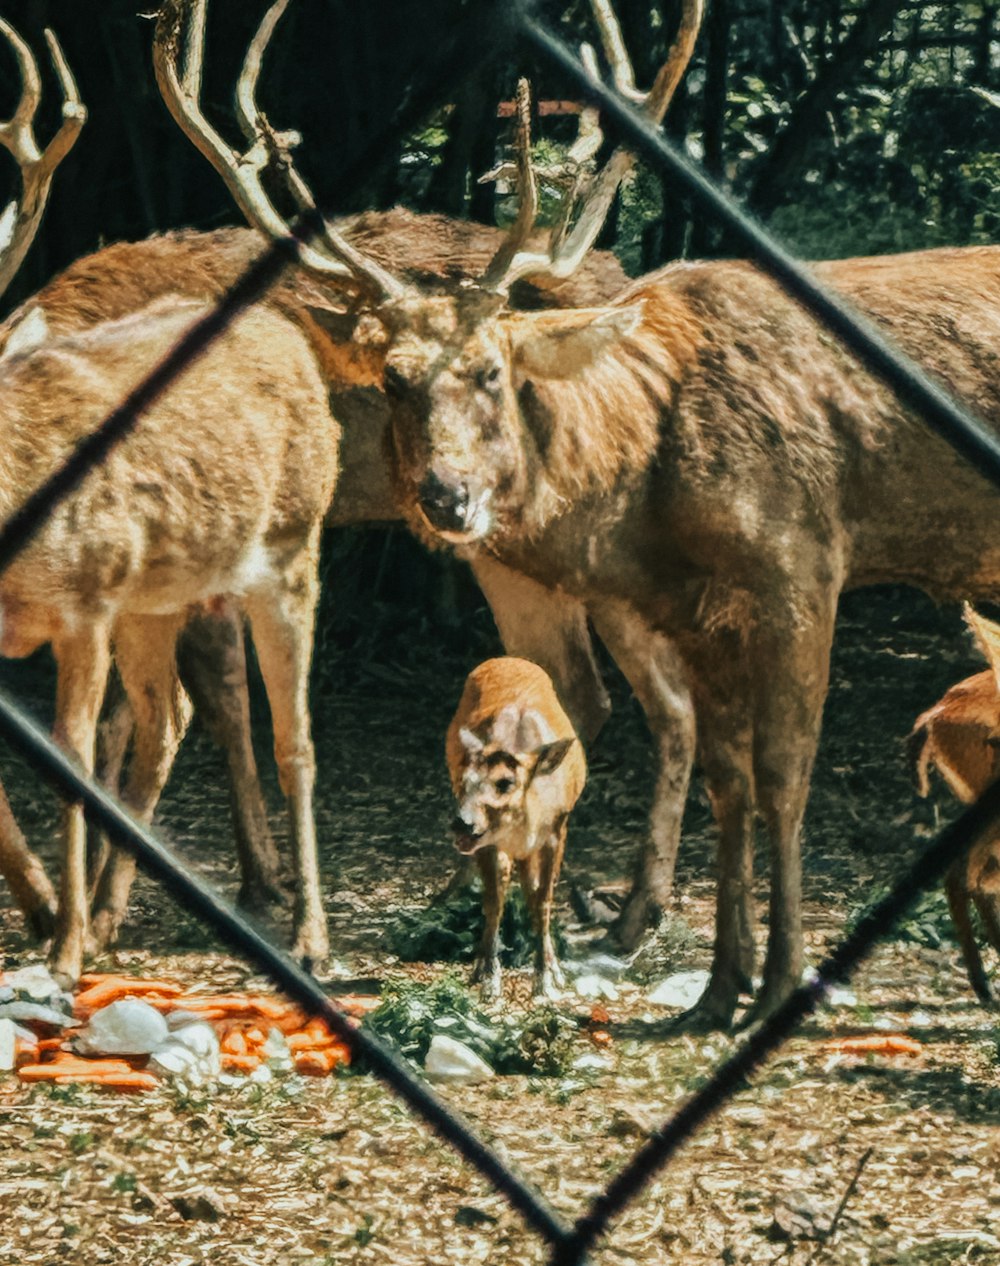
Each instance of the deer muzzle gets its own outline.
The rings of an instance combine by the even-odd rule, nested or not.
[[[419,507],[430,528],[447,540],[458,543],[471,541],[486,535],[492,527],[489,489],[472,487],[467,479],[455,472],[433,468],[426,474],[417,491]]]

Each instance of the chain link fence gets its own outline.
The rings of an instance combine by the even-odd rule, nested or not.
[[[822,1002],[830,985],[845,980],[920,894],[940,882],[948,868],[977,838],[1000,827],[1000,783],[944,830],[787,1002],[745,1039],[705,1085],[650,1137],[575,1223],[570,1224],[403,1061],[371,1035],[354,1027],[311,977],[188,870],[155,834],[132,819],[116,799],[77,768],[7,693],[0,693],[0,731],[62,795],[84,804],[88,815],[235,951],[331,1028],[395,1094],[496,1187],[547,1245],[553,1266],[578,1266],[617,1216],[673,1155]],[[840,338],[865,366],[888,385],[985,475],[1000,487],[1000,446],[985,426],[905,358],[842,301],[822,288],[717,186],[608,87],[594,79],[561,40],[536,18],[529,3],[500,0],[472,15],[403,106],[373,142],[343,165],[337,186],[344,190],[376,164],[381,153],[448,97],[462,78],[479,73],[488,59],[515,57],[525,45],[577,85],[580,97],[599,107],[622,139],[674,182],[678,191],[721,225],[755,262]],[[241,311],[262,298],[295,253],[294,241],[275,241],[214,308],[0,529],[0,567],[7,567],[59,502],[130,432],[145,411],[202,354]],[[319,230],[320,214],[300,218],[294,236],[306,242]]]

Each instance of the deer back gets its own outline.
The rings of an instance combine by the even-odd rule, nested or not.
[[[0,580],[4,617],[4,653],[21,653],[21,642],[48,640],[60,620],[120,610],[157,611],[254,586],[319,524],[335,486],[339,433],[311,345],[294,324],[275,312],[259,309],[243,314],[138,421],[133,432],[57,508]],[[0,404],[5,422],[0,441],[0,518],[6,518],[104,419],[206,310],[199,304],[174,302],[54,340],[0,363]]]
[[[505,711],[512,720],[534,712],[543,721],[545,741],[564,739],[576,740],[558,768],[566,811],[574,804],[582,791],[586,778],[586,759],[573,727],[560,703],[549,675],[535,663],[511,656],[486,661],[469,674],[457,709],[448,729],[446,739],[446,757],[453,790],[459,795],[466,761],[466,750],[461,737],[463,729],[485,737],[493,734],[497,721]]]

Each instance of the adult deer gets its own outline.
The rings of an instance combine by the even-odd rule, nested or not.
[[[656,629],[639,627],[608,603],[586,612],[564,587],[546,588],[526,572],[509,568],[488,552],[474,552],[467,557],[491,605],[507,651],[536,661],[551,674],[579,734],[592,738],[607,713],[607,698],[596,672],[586,628],[586,614],[639,697],[656,742],[660,760],[650,838],[641,855],[620,928],[621,940],[631,945],[668,902],[694,743],[693,714],[673,647]],[[197,76],[206,3],[171,0],[161,11],[154,43],[154,64],[162,93],[178,124],[219,171],[245,216],[265,234],[281,233],[285,225],[263,187],[262,170],[283,174],[287,195],[301,206],[313,205],[293,166],[284,140],[260,116],[253,99],[265,47],[289,0],[279,0],[269,9],[246,60],[237,93],[247,150],[242,154],[231,151],[203,115],[197,101]],[[386,421],[383,398],[375,393],[382,384],[381,348],[366,348],[353,336],[355,320],[347,313],[323,324],[337,349],[329,361],[332,381],[350,389],[334,399],[344,425],[343,474],[330,516],[335,523],[397,514],[384,468],[380,432]],[[397,212],[339,223],[357,251],[435,292],[453,291],[463,279],[484,269],[500,247],[497,230]],[[581,251],[577,269],[524,275],[511,285],[511,301],[526,307],[550,306],[554,299],[571,306],[606,302],[619,271],[606,254]],[[701,7],[691,3],[650,97],[651,109],[662,115],[691,55]],[[636,93],[608,0],[595,0],[594,8],[606,48],[629,92]],[[335,292],[344,305],[352,267],[304,254],[302,264],[329,295]],[[601,140],[595,126],[583,127],[563,172],[578,186],[587,179],[587,163]],[[596,198],[605,210],[631,160],[621,153],[611,163],[616,180],[602,176]],[[137,251],[158,248],[161,261],[181,255],[168,238],[113,249],[132,261]],[[205,247],[201,278],[217,271],[208,261],[208,239],[199,235]],[[307,303],[302,272],[292,284]],[[194,238],[187,234],[183,249],[193,249]],[[373,388],[363,396],[353,388],[359,385]]]
[[[61,126],[43,150],[35,138],[34,126],[41,99],[41,81],[38,66],[29,46],[9,23],[0,17],[0,34],[10,46],[21,76],[22,92],[10,120],[0,124],[0,144],[10,152],[18,167],[21,190],[0,215],[0,296],[7,289],[35,236],[45,208],[55,170],[70,151],[86,120],[86,110],[71,72],[53,31],[46,29],[45,36],[63,95]],[[12,813],[4,789],[0,785],[0,871],[34,931],[44,937],[53,929],[56,909],[56,895],[40,861],[28,847]],[[4,348],[0,341],[0,359]]]
[[[686,1024],[729,1026],[753,963],[753,931],[747,915],[755,818],[760,813],[771,849],[770,928],[763,987],[751,1016],[766,1016],[797,986],[802,969],[800,832],[825,698],[838,595],[845,588],[886,581],[911,583],[938,595],[998,596],[1000,569],[993,488],[875,380],[772,281],[744,262],[682,263],[640,280],[605,308],[587,312],[512,313],[504,295],[518,274],[570,271],[593,236],[601,199],[592,201],[546,261],[521,247],[534,212],[527,144],[521,146],[524,213],[506,246],[474,286],[456,296],[385,295],[379,314],[389,332],[385,377],[394,401],[393,434],[397,484],[414,526],[467,550],[481,550],[568,592],[642,637],[657,633],[674,646],[695,708],[702,762],[721,836],[716,940],[710,983]],[[1000,328],[1000,249],[971,248],[818,264],[815,272],[883,326],[903,348],[991,422],[1000,424],[1000,375],[993,350]]]
[[[262,249],[258,234],[250,230],[220,230],[210,233],[178,232],[136,243],[119,243],[76,262],[0,324],[0,356],[134,315],[155,300],[163,310],[223,294]],[[351,342],[352,322],[344,315],[345,285],[324,276],[322,286],[299,268],[285,276],[268,303],[308,327],[329,382],[337,391],[336,413],[344,418],[343,475],[326,521],[333,524],[396,518],[381,440],[389,415],[374,384],[381,367]],[[230,605],[223,615],[218,602],[197,611],[180,636],[178,651],[182,680],[229,757],[244,903],[259,908],[276,895],[278,867],[256,774],[249,728],[241,614]],[[594,662],[584,615],[578,604],[486,559],[478,571],[508,645],[531,655],[555,675],[582,732],[594,734],[607,714],[607,699]],[[338,225],[377,257],[421,280],[478,270],[494,252],[502,235],[488,227],[400,211],[364,216]],[[55,896],[38,860],[28,851],[4,800],[0,805],[0,870],[39,932],[51,931]],[[613,256],[600,252],[576,278],[553,287],[556,299],[571,304],[600,301],[621,284],[622,273]],[[98,892],[98,931],[110,938],[124,914],[131,869],[121,858],[106,874]],[[519,297],[530,305],[553,303],[547,291],[527,286]],[[119,766],[129,727],[111,723],[118,755],[111,763]],[[307,306],[323,313],[329,328],[321,333],[306,313]]]
[[[135,734],[124,798],[142,818],[151,816],[186,724],[189,709],[177,678],[174,644],[191,605],[233,594],[249,617],[271,708],[280,781],[290,803],[296,881],[296,952],[307,959],[326,957],[327,937],[318,879],[311,799],[314,769],[307,700],[319,534],[337,476],[339,435],[311,337],[295,321],[273,309],[257,308],[238,319],[148,411],[107,461],[55,507],[48,521],[0,576],[0,653],[18,656],[51,642],[57,666],[56,734],[87,770],[93,765],[95,729],[112,650],[135,716]],[[0,398],[5,424],[0,440],[0,518],[7,518],[206,311],[203,303],[175,299],[60,337],[25,321],[11,331],[0,366]],[[67,806],[54,969],[68,980],[78,975],[89,929],[83,813],[79,804]],[[118,851],[112,857],[93,921],[95,940],[109,940],[122,916],[134,862]]]

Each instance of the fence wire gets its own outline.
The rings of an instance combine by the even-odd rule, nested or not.
[[[948,868],[979,838],[1000,828],[1000,782],[992,787],[933,842],[802,986],[744,1041],[701,1090],[657,1130],[572,1226],[403,1061],[371,1035],[355,1028],[311,976],[265,938],[197,876],[190,874],[174,852],[89,776],[84,775],[7,693],[0,691],[0,731],[65,797],[83,803],[90,817],[234,949],[296,1001],[324,1020],[374,1073],[500,1191],[551,1249],[552,1266],[578,1266],[612,1221],[693,1134],[822,1002],[829,985],[845,980],[920,894],[940,882]],[[600,107],[628,143],[741,242],[752,259],[840,338],[856,357],[1000,488],[1000,443],[980,422],[790,256],[662,135],[652,130],[624,98],[593,78],[563,43],[534,18],[529,0],[497,0],[472,14],[399,113],[370,145],[342,167],[338,188],[345,188],[378,165],[379,158],[464,79],[504,53],[516,34],[577,83],[581,95]],[[130,430],[140,416],[246,307],[263,297],[296,251],[295,238],[270,245],[220,301],[0,529],[0,569],[7,567],[56,505]],[[306,242],[321,227],[318,213],[300,219],[294,237]]]

